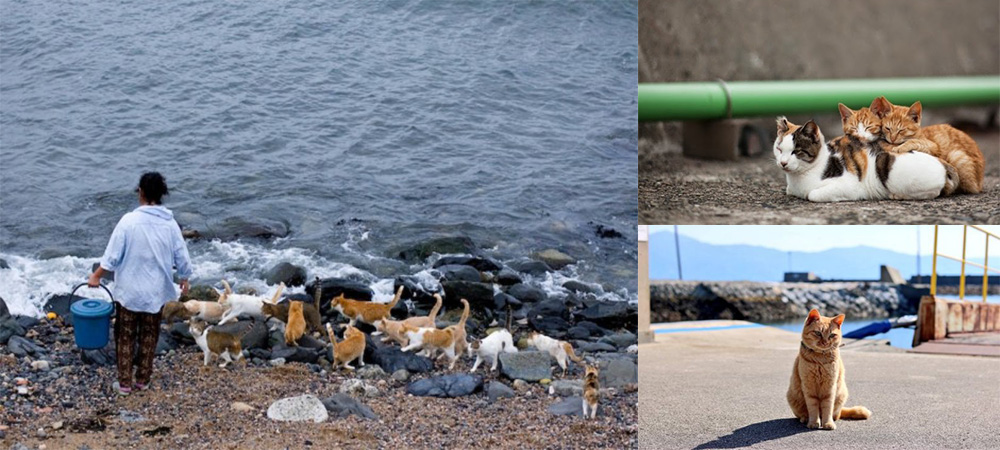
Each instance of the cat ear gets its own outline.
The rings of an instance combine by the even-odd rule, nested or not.
[[[892,104],[883,96],[881,96],[875,99],[874,99],[870,107],[872,111],[877,117],[882,118],[890,113],[892,109]]]
[[[820,319],[820,314],[818,310],[816,309],[812,309],[809,313],[809,314],[806,321],[806,325],[808,325]]]
[[[842,120],[842,122],[846,122],[848,118],[849,118],[856,112],[852,110],[842,103],[838,103],[838,107]]]
[[[819,128],[812,119],[803,125],[801,129],[802,133],[811,138],[818,143],[819,139]]]
[[[776,121],[779,134],[787,133],[790,127],[787,118],[784,116],[779,116]]]
[[[832,319],[832,322],[837,324],[838,327],[842,326],[842,324],[845,318],[845,314],[840,314]]]
[[[922,111],[922,106],[920,101],[916,101],[910,108],[907,113],[907,116],[912,120],[918,125],[919,125],[921,117]]]

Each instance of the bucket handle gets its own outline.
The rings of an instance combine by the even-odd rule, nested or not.
[[[103,288],[108,294],[111,299],[111,302],[114,303],[114,298],[110,290],[103,284],[99,284],[99,287]],[[88,283],[80,283],[73,288],[70,294],[70,295],[74,295],[76,291],[80,288],[84,286],[87,286]]]

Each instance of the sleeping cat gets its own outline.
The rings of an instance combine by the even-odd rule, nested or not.
[[[982,192],[985,161],[983,155],[975,141],[967,134],[947,124],[942,124],[920,127],[922,106],[919,101],[908,107],[892,105],[885,97],[879,97],[873,103],[871,110],[880,121],[881,135],[891,146],[890,152],[900,153],[912,150],[925,152],[937,157],[951,165],[957,170],[959,181],[958,190],[963,193],[976,194]]]
[[[297,341],[304,335],[306,327],[306,322],[303,313],[303,302],[297,301],[291,301],[290,304],[287,323],[285,329],[285,339],[286,345],[293,346],[298,346]]]
[[[584,417],[587,418],[589,413],[589,418],[593,419],[596,415],[600,395],[599,378],[599,368],[596,366],[587,365],[585,371],[583,389],[584,393],[583,398],[583,409]]]
[[[470,372],[475,372],[479,365],[484,361],[491,361],[491,372],[496,370],[500,353],[516,353],[518,350],[514,344],[512,336],[509,330],[511,326],[511,309],[508,305],[506,328],[495,331],[485,338],[481,340],[474,340],[470,347],[472,352],[476,355],[476,359]]]
[[[241,360],[243,356],[241,348],[241,336],[214,330],[214,326],[210,325],[206,322],[196,318],[189,320],[189,330],[198,346],[203,350],[204,356],[204,361],[203,365],[208,365],[212,354],[218,355],[225,361],[218,366],[223,368],[229,363],[234,361],[233,357],[237,360]],[[251,329],[247,327],[247,332]]]
[[[221,320],[219,321],[219,325],[225,324],[243,314],[259,317],[263,317],[262,306],[267,300],[261,297],[233,293],[228,283],[224,280],[222,280],[225,290],[220,294],[219,303],[224,305],[226,309]],[[281,283],[270,301],[271,304],[276,304],[282,292],[285,287],[284,283]]]
[[[342,324],[341,327],[345,328],[344,335],[344,339],[338,343],[333,329],[331,325],[327,322],[326,327],[333,351],[334,356],[333,369],[335,370],[341,365],[347,369],[354,370],[354,368],[348,364],[352,361],[357,360],[362,368],[365,364],[363,358],[366,342],[365,334],[360,330],[347,324]]]
[[[369,301],[360,301],[345,298],[343,292],[338,296],[331,299],[331,309],[337,311],[349,319],[351,327],[359,320],[366,323],[371,324],[379,320],[389,318],[391,309],[400,301],[404,286],[400,286],[391,302],[387,304],[376,303]]]
[[[391,320],[387,318],[378,320],[374,324],[376,331],[371,334],[374,336],[383,334],[386,336],[381,339],[382,342],[394,341],[403,346],[408,345],[408,338],[403,334],[402,327],[405,324],[415,328],[428,327],[432,328],[436,326],[436,317],[442,305],[443,300],[440,294],[434,294],[436,301],[434,306],[427,316],[410,317],[402,321]]]
[[[812,120],[801,126],[790,123],[784,116],[777,119],[778,135],[773,149],[777,165],[785,172],[788,185],[786,189],[787,194],[817,202],[823,202],[884,199],[930,199],[941,195],[946,186],[948,179],[957,180],[957,174],[937,158],[924,153],[914,152],[902,154],[889,153],[872,144],[866,144],[844,135],[827,143],[818,127]]]
[[[795,416],[810,428],[821,428],[831,430],[836,428],[835,421],[841,419],[868,419],[872,413],[862,405],[848,408],[843,407],[848,395],[845,379],[844,365],[839,354],[839,348],[841,341],[841,326],[845,316],[842,314],[832,318],[823,317],[814,309],[809,313],[803,329],[799,353],[795,360],[787,394],[787,400]]]
[[[560,341],[543,335],[537,331],[533,331],[528,338],[528,344],[540,350],[548,353],[555,358],[557,362],[563,371],[563,376],[565,377],[568,365],[567,358],[579,363],[583,362],[583,359],[578,357],[575,353],[570,343],[564,341]]]

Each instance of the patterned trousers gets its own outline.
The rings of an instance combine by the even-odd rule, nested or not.
[[[137,361],[138,367],[135,373],[135,382],[139,383],[148,384],[152,375],[152,367],[159,335],[162,310],[156,313],[144,313],[131,311],[116,302],[116,319],[114,329],[117,359],[118,377],[119,384],[123,387],[133,387],[133,366]]]

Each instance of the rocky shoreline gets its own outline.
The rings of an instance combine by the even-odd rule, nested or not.
[[[818,308],[822,314],[831,315],[843,313],[849,318],[876,318],[915,314],[919,303],[919,293],[908,290],[904,286],[888,283],[865,282],[793,283],[728,282],[665,281],[652,283],[650,288],[651,302],[651,321],[656,322],[670,322],[692,320],[732,319],[759,322],[776,322],[796,319],[806,316],[811,308]]]
[[[484,367],[469,375],[474,358],[463,357],[452,371],[442,364],[368,337],[364,359],[367,365],[354,372],[330,370],[331,353],[324,336],[305,336],[296,348],[285,346],[281,321],[245,318],[224,327],[246,333],[242,340],[248,365],[225,368],[204,366],[184,323],[162,324],[151,390],[120,398],[114,395],[114,341],[103,349],[81,351],[74,346],[70,304],[80,298],[61,294],[49,298],[44,310],[57,314],[52,320],[9,315],[0,299],[0,388],[3,410],[0,419],[0,441],[7,447],[24,444],[25,448],[243,448],[250,443],[256,448],[298,448],[321,445],[343,447],[466,448],[476,446],[507,448],[637,447],[637,401],[636,306],[601,299],[601,287],[568,280],[560,291],[547,291],[523,282],[535,272],[552,271],[561,256],[550,251],[532,260],[501,262],[478,256],[456,255],[439,257],[432,272],[444,294],[445,312],[437,318],[439,327],[458,321],[460,298],[468,298],[472,311],[466,327],[470,338],[484,337],[489,329],[501,326],[508,307],[514,317],[513,334],[523,351],[502,357],[500,370],[489,374]],[[573,362],[566,378],[548,356],[525,347],[524,338],[532,329],[571,342],[580,356],[600,366],[603,395],[597,420],[579,418],[582,366]],[[403,299],[391,313],[397,318],[426,314],[435,300],[426,280],[413,274],[397,276],[393,287],[404,287]],[[321,279],[323,322],[340,323],[343,319],[329,309],[329,299],[341,293],[360,299],[371,299],[375,292],[362,281],[345,278]],[[268,283],[304,284],[308,275],[302,268],[283,263],[267,271]],[[280,421],[283,405],[293,405],[294,415],[307,414],[306,422]],[[193,285],[190,297],[212,300],[212,286]],[[313,281],[302,292],[285,298],[312,302]],[[373,328],[360,326],[368,334]]]

